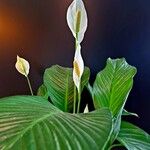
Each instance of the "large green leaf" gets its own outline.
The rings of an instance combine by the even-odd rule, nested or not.
[[[109,107],[110,110],[112,111],[113,115],[114,116],[119,114],[121,109],[123,109],[123,107],[125,103],[129,93],[132,87],[133,83],[133,78],[136,72],[136,68],[129,65],[125,60],[126,59],[114,59],[114,60],[109,58],[107,61],[107,64],[104,70],[101,71],[97,76],[93,86],[93,94],[94,103],[96,108]]]
[[[17,96],[13,97],[4,98],[0,100],[0,149],[3,150],[103,150],[105,146],[111,131],[112,126],[111,115],[108,109],[101,109],[90,113],[82,114],[72,114],[66,113],[61,111],[55,107],[50,103],[46,101],[41,97],[33,96]]]
[[[72,68],[66,68],[56,65],[53,66],[45,71],[44,76],[44,84],[47,88],[49,95],[51,99],[51,100],[55,106],[62,110],[66,112],[70,112],[71,111],[73,107],[74,95],[74,90],[73,73]],[[89,68],[85,67],[85,70],[82,77],[82,81],[81,83],[82,89],[88,82],[90,74],[90,72]]]
[[[149,136],[146,132],[132,124],[127,122],[122,122],[121,127],[121,129],[117,138],[117,140],[121,143],[129,150],[150,150],[150,134]]]

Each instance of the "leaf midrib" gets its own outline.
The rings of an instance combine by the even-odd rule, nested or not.
[[[112,94],[114,90],[114,85],[113,87],[114,83],[113,85],[114,81],[114,79],[116,75],[117,66],[116,62],[113,70],[112,80],[111,78],[110,92],[109,103],[109,108],[110,108],[112,100],[112,95],[114,94]]]

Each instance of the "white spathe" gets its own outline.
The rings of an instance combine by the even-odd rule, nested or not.
[[[87,29],[88,22],[86,10],[84,4],[82,0],[73,0],[73,1],[69,7],[67,11],[67,22],[69,27],[73,34],[73,35],[79,43],[81,43],[84,37],[85,32]],[[75,34],[77,33],[76,28],[77,20],[77,16],[78,12],[82,13],[79,15],[81,15],[80,18],[81,16],[80,21],[80,29],[78,33],[79,34]],[[78,37],[75,36],[79,35],[78,36]]]
[[[84,71],[84,64],[81,54],[81,48],[80,44],[77,44],[77,48],[75,52],[74,60],[73,67],[73,80],[79,92],[80,88],[80,84],[82,75]]]
[[[89,111],[88,104],[87,104],[84,110],[84,113],[89,113]]]
[[[17,55],[17,61],[15,65],[16,68],[18,72],[27,77],[29,73],[30,66],[28,61],[23,58],[22,58]]]

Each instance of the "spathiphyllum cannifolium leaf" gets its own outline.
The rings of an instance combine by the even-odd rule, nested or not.
[[[73,107],[74,95],[74,90],[73,73],[73,69],[71,68],[62,67],[58,65],[55,65],[45,70],[44,77],[44,85],[46,86],[47,90],[48,93],[51,100],[54,105],[63,111],[67,112],[71,112]],[[83,75],[81,79],[81,92],[83,89],[88,83],[90,75],[90,71],[89,68],[85,67]]]
[[[118,134],[120,129],[121,119],[122,112],[128,96],[132,88],[133,84],[133,77],[135,76],[136,72],[136,68],[128,64],[124,58],[120,59],[110,59],[110,57],[107,61],[106,67],[101,71],[98,74],[94,83],[93,87],[92,94],[94,101],[95,108],[101,108],[106,107],[110,109],[112,113],[114,118],[113,125],[113,131],[110,142],[113,143],[113,142],[116,138]]]
[[[29,73],[30,66],[28,61],[23,58],[22,58],[18,56],[17,57],[17,61],[15,65],[16,68],[18,72],[27,77]]]
[[[67,22],[69,27],[72,32],[74,37],[76,38],[79,43],[81,43],[84,37],[85,31],[86,31],[88,22],[87,15],[84,4],[82,0],[73,0],[73,1],[69,7],[67,13]]]
[[[129,150],[150,150],[150,135],[145,132],[145,131],[134,125],[130,123],[126,122],[123,121],[121,124],[121,128],[119,134],[117,138],[117,140]]]
[[[103,150],[106,144],[111,131],[112,125],[111,114],[108,109],[103,109],[88,113],[84,114],[75,114],[65,113],[61,111],[55,107],[47,101],[45,101],[42,97],[32,96],[17,96],[11,97],[4,98],[0,100],[0,150]]]
[[[114,116],[118,115],[123,109],[124,106],[130,91],[131,91],[133,84],[133,77],[135,76],[136,72],[136,68],[128,64],[124,58],[120,59],[110,59],[110,57],[107,61],[106,67],[101,71],[98,74],[94,83],[93,88],[93,96],[95,107],[98,108],[107,107],[112,111],[113,115]]]

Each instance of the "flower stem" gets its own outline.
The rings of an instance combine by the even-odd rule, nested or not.
[[[74,84],[74,102],[73,109],[73,113],[76,113],[76,86]]]
[[[76,113],[76,85],[74,83],[74,100],[73,113]],[[75,51],[77,47],[77,34],[76,32],[75,45]]]
[[[31,85],[31,83],[28,77],[29,76],[26,76],[29,88],[32,96],[33,96],[33,91]]]
[[[81,97],[81,84],[80,84],[78,92],[78,102],[77,113],[79,113],[80,109]]]

